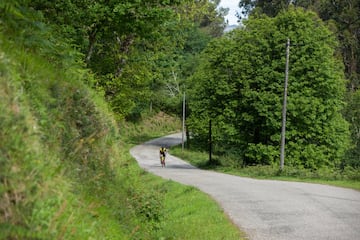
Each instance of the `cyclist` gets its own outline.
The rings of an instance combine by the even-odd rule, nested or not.
[[[160,156],[160,160],[162,167],[165,167],[165,159],[167,150],[163,145],[160,149],[159,154]]]

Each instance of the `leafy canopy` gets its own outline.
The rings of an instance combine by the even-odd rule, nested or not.
[[[272,18],[265,16],[249,19],[243,28],[232,32],[210,44],[203,54],[203,63],[193,78],[194,85],[192,95],[190,126],[195,138],[206,145],[208,120],[213,119],[213,134],[217,152],[233,153],[241,157],[239,161],[246,165],[259,164],[277,164],[279,153],[283,85],[285,64],[285,44],[288,37],[292,40],[289,77],[286,164],[314,169],[326,166],[334,166],[339,165],[348,143],[348,126],[340,113],[345,86],[342,64],[333,56],[336,43],[330,31],[323,24],[316,14],[299,9],[292,9]]]

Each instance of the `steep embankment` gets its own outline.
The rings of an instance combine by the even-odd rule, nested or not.
[[[136,227],[141,218],[135,217],[134,205],[126,199],[132,195],[128,193],[133,178],[127,176],[135,173],[130,170],[117,172],[120,166],[131,161],[122,151],[118,133],[116,124],[102,100],[81,82],[92,76],[70,59],[56,58],[55,54],[46,56],[36,49],[28,49],[1,34],[0,39],[0,231],[0,239],[88,239],[90,236],[97,239],[107,236],[112,239],[126,239]]]

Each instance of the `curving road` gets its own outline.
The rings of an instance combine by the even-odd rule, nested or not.
[[[263,180],[257,180],[197,169],[178,158],[168,155],[166,168],[161,168],[158,151],[161,145],[171,146],[181,143],[181,134],[175,134],[150,141],[132,148],[130,152],[142,168],[165,179],[170,179],[184,184],[193,186],[210,195],[218,202],[233,221],[237,225],[253,240],[294,240],[298,239],[315,240],[360,240],[360,192],[352,190],[316,184]]]

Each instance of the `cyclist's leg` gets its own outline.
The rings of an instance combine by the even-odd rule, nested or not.
[[[161,156],[160,159],[162,167],[164,167],[164,156]]]

